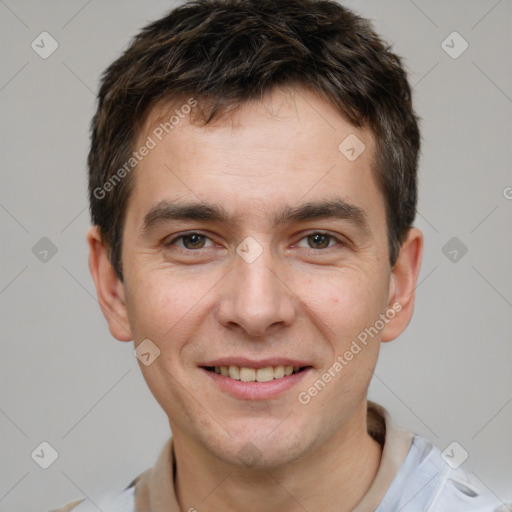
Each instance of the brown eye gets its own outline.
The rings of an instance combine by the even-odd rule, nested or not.
[[[321,233],[315,233],[307,236],[308,244],[311,248],[316,249],[322,249],[327,248],[332,237],[330,235]]]
[[[169,241],[164,243],[165,247],[170,248],[175,247],[179,250],[190,250],[207,248],[213,246],[211,239],[207,236],[201,233],[197,232],[190,232],[185,234],[180,235]]]
[[[183,242],[184,247],[188,249],[199,249],[204,247],[205,241],[205,237],[202,235],[197,233],[193,233],[188,235],[183,235],[181,238]]]

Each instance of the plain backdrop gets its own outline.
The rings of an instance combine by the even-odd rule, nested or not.
[[[145,385],[130,343],[119,343],[111,337],[97,302],[87,263],[86,231],[89,225],[86,195],[86,161],[89,123],[95,107],[95,95],[101,71],[118,56],[139,29],[177,5],[171,1],[28,1],[0,0],[0,37],[1,173],[0,206],[1,245],[0,288],[1,349],[0,364],[0,511],[44,511],[66,502],[107,489],[123,488],[139,473],[153,464],[169,433],[168,421]],[[415,315],[407,331],[397,340],[383,346],[369,397],[388,408],[396,423],[431,439],[442,450],[455,440],[470,454],[463,466],[502,500],[512,499],[512,241],[512,58],[512,4],[510,0],[451,1],[369,0],[344,3],[374,21],[375,27],[404,59],[414,88],[415,107],[421,119],[423,141],[417,226],[424,231],[426,245]],[[59,46],[46,60],[30,44],[47,31]],[[56,450],[59,458],[46,470],[35,462],[44,440]],[[54,44],[45,34],[46,52]]]

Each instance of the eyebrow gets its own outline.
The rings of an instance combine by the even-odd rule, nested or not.
[[[309,202],[293,206],[286,206],[273,217],[274,226],[290,223],[317,220],[337,219],[347,221],[365,232],[369,232],[369,225],[366,213],[363,209],[347,202],[340,198],[330,200]],[[236,217],[231,215],[223,206],[204,202],[189,202],[162,200],[152,208],[144,217],[141,232],[146,234],[165,223],[178,220],[198,220],[208,222],[228,223],[236,224]]]

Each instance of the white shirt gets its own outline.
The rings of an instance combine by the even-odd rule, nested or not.
[[[455,468],[444,460],[439,449],[433,446],[427,439],[396,427],[385,409],[372,402],[368,402],[367,424],[370,435],[383,445],[383,450],[380,465],[374,481],[354,512],[512,512],[512,506],[501,502],[460,467]],[[54,512],[97,512],[98,507],[104,512],[181,512],[175,495],[174,484],[175,459],[171,437],[164,447],[154,467],[141,474],[123,491],[104,496],[91,497],[95,504],[88,500],[72,503]]]

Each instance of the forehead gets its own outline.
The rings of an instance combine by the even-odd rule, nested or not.
[[[137,216],[143,218],[149,209],[161,201],[186,198],[211,202],[215,199],[227,209],[237,207],[240,218],[250,214],[275,216],[275,206],[293,205],[303,200],[310,202],[316,198],[352,195],[357,192],[359,201],[370,203],[370,196],[379,195],[373,173],[374,138],[369,130],[356,128],[345,119],[334,106],[307,89],[275,89],[260,101],[252,101],[240,105],[230,113],[222,116],[206,125],[198,122],[200,104],[193,97],[184,97],[167,104],[159,103],[150,111],[139,134],[138,147],[151,139],[153,147],[138,165],[134,174],[135,186],[130,201],[137,210]],[[383,198],[379,197],[377,206],[383,206]]]
[[[152,135],[159,140],[172,132],[176,134],[183,131],[183,125],[192,125],[196,128],[204,128],[203,132],[212,132],[216,129],[230,127],[234,130],[247,129],[265,123],[265,132],[270,133],[273,127],[267,121],[272,121],[276,124],[297,123],[302,125],[302,132],[314,135],[317,131],[331,131],[340,135],[345,131],[359,135],[372,147],[367,149],[373,150],[373,135],[369,129],[354,127],[333,104],[322,98],[314,91],[305,87],[289,85],[274,88],[260,99],[253,99],[227,106],[216,115],[214,119],[204,126],[204,121],[215,103],[215,98],[200,98],[185,94],[169,99],[163,98],[150,107],[138,129],[138,142],[142,144],[148,135]]]

